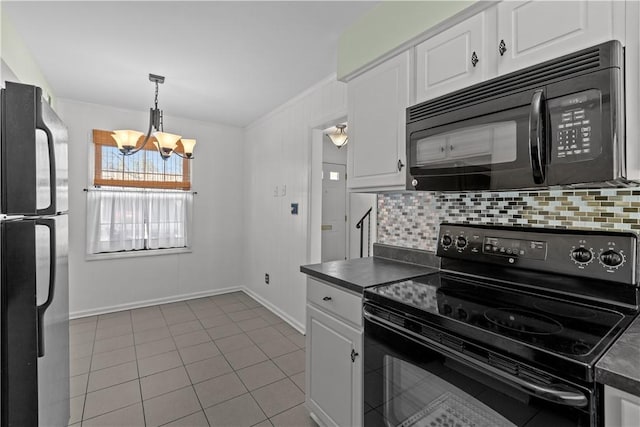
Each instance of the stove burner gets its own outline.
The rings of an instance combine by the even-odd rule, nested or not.
[[[524,310],[503,308],[485,310],[484,315],[486,319],[498,326],[504,328],[518,332],[527,334],[548,335],[554,334],[560,332],[563,328],[561,324],[552,318],[532,312]]]
[[[572,354],[577,355],[583,355],[588,353],[591,351],[591,347],[585,343],[581,342],[577,342],[573,344],[571,348]]]
[[[585,320],[586,319],[591,319],[597,316],[597,313],[593,310],[577,306],[571,306],[552,301],[535,301],[533,306],[545,312],[564,317],[569,318]]]

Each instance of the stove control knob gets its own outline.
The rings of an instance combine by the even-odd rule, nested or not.
[[[592,255],[591,251],[585,248],[581,247],[574,249],[571,254],[572,259],[577,262],[580,263],[585,264],[591,261],[593,256]]]
[[[444,304],[443,307],[443,313],[446,315],[451,315],[452,311],[453,311],[451,306],[448,304]]]
[[[621,265],[624,261],[623,255],[613,250],[608,250],[603,252],[600,256],[600,260],[605,266],[610,267],[617,267]]]
[[[444,235],[441,239],[441,242],[442,246],[447,247],[451,246],[452,242],[452,238],[448,235]]]
[[[456,240],[456,244],[457,248],[462,249],[466,247],[467,245],[467,240],[465,237],[461,236],[459,236]]]
[[[458,308],[457,311],[458,318],[461,320],[467,320],[468,318],[468,313],[462,308]]]

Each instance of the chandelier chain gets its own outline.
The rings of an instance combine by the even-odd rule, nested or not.
[[[159,85],[157,81],[155,83],[155,100],[154,105],[155,103],[155,108],[157,111],[158,107],[158,101]]]

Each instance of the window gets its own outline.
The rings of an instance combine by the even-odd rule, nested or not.
[[[190,176],[190,160],[173,155],[166,161],[162,159],[155,147],[153,138],[140,152],[131,156],[123,156],[117,148],[110,131],[93,130],[93,138],[95,146],[94,186],[112,186],[146,188],[186,190],[191,189]],[[182,147],[178,146],[177,151],[182,154]]]
[[[134,155],[125,157],[120,154],[108,131],[94,131],[95,155],[95,165],[94,184],[96,188],[88,190],[87,207],[87,253],[92,254],[115,252],[188,247],[189,243],[193,194],[186,190],[191,188],[189,173],[189,161],[176,155],[164,162],[155,149],[144,149]]]

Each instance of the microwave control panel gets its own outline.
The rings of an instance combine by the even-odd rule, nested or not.
[[[550,130],[552,153],[552,163],[568,163],[591,160],[597,157],[601,151],[601,125],[600,121],[602,104],[600,91],[593,89],[561,97],[551,99],[547,101],[551,124]]]

